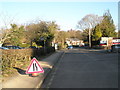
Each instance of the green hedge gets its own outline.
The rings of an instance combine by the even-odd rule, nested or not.
[[[11,49],[7,50],[2,50],[2,72],[3,76],[5,74],[12,73],[10,71],[14,68],[12,67],[17,67],[21,68],[21,66],[22,66],[30,61],[33,51],[32,49]]]
[[[1,50],[2,52],[2,75],[7,74],[12,72],[13,67],[18,67],[19,68],[24,67],[24,66],[29,64],[31,60],[31,58],[35,57],[39,57],[43,55],[45,55],[51,52],[54,52],[55,50],[55,49],[51,47],[48,47],[44,49],[43,48],[33,49],[13,49],[5,50]]]

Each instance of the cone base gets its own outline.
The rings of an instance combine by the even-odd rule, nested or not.
[[[32,73],[31,76],[34,77],[38,76],[38,73]]]

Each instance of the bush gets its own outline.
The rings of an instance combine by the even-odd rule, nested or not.
[[[2,50],[2,73],[5,74],[8,72],[10,72],[11,69],[13,69],[13,67],[19,67],[19,68],[24,64],[28,63],[31,59],[32,53],[33,53],[32,49],[10,49],[8,50]]]
[[[30,47],[30,45],[28,44],[21,44],[20,47]]]
[[[25,65],[29,65],[29,64],[31,60],[31,58],[35,57],[39,57],[43,55],[47,54],[51,52],[54,52],[55,50],[55,49],[51,47],[47,47],[44,52],[44,48],[32,49],[16,49],[2,50],[2,73],[3,75],[6,74],[10,73],[14,66],[15,67],[21,68],[24,67]]]

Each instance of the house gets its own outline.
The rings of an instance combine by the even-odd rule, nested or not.
[[[112,42],[114,43],[112,43],[113,45],[120,44],[120,38],[113,38]]]
[[[120,38],[108,37],[101,37],[100,44],[101,46],[105,46],[112,45],[120,44]]]
[[[109,44],[113,45],[112,44],[113,37],[101,37],[100,44],[100,46],[108,46]]]
[[[116,45],[120,44],[120,38],[107,37],[101,37],[100,44],[100,46],[111,48],[112,45]]]
[[[78,45],[79,46],[84,45],[83,40],[80,40],[76,38],[66,38],[66,43],[68,46],[73,45],[73,46]]]

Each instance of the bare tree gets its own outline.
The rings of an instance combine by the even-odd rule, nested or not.
[[[98,15],[90,14],[87,15],[78,22],[78,28],[83,29],[81,30],[89,29],[89,47],[91,47],[91,34],[92,28],[93,28],[99,23],[102,21],[103,17],[99,17]]]
[[[10,23],[11,25],[14,21],[14,17],[10,17],[10,16],[4,13],[0,13],[0,24],[3,26],[0,26],[0,47],[1,47],[5,40],[9,38],[9,36],[8,36],[10,33],[11,32],[9,28],[10,28]]]

